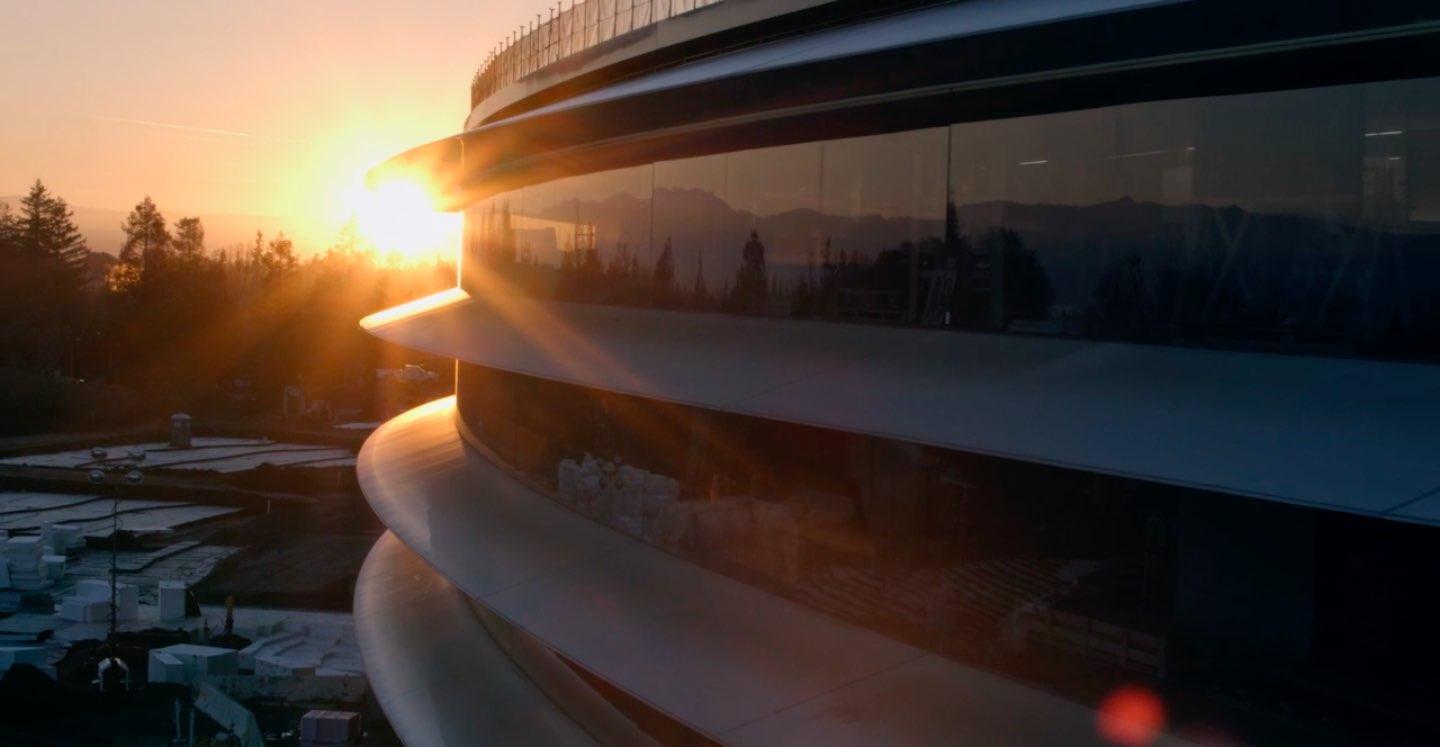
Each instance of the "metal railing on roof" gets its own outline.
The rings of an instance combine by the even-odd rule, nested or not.
[[[549,12],[549,20],[538,13],[534,22],[513,32],[490,53],[471,81],[471,107],[475,106],[503,86],[564,58],[621,35],[697,9],[723,2],[719,0],[571,0],[571,7],[562,9],[560,1]]]

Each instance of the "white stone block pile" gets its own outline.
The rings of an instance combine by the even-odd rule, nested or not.
[[[190,685],[199,677],[238,674],[238,652],[230,649],[190,644],[177,644],[167,647],[152,649],[149,657],[148,682]]]
[[[21,590],[36,590],[48,585],[43,560],[41,537],[35,536],[8,537],[4,542],[3,558],[5,562],[7,587]]]
[[[648,526],[665,508],[679,500],[679,483],[675,479],[622,463],[598,460],[587,453],[580,462],[568,459],[561,462],[557,470],[558,493],[562,503],[633,536],[643,536]]]
[[[65,555],[71,551],[83,547],[85,543],[82,527],[77,525],[48,523],[42,525],[41,540],[45,554],[56,555]]]
[[[159,619],[164,621],[181,619],[185,617],[186,584],[180,581],[160,581],[158,587]]]
[[[105,622],[109,620],[110,612],[110,587],[108,581],[97,579],[86,579],[77,583],[75,593],[62,599],[60,606],[60,616],[64,619],[77,622]],[[138,619],[138,588],[128,584],[116,584],[116,614],[117,622]]]

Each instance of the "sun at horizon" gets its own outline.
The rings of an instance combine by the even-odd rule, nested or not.
[[[346,208],[361,236],[381,257],[397,257],[405,261],[455,260],[458,252],[461,220],[459,213],[447,213],[436,210],[431,197],[422,185],[412,181],[396,180],[370,188],[358,183],[346,191],[345,200]]]

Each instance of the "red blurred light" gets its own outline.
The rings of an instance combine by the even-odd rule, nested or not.
[[[1097,728],[1101,737],[1113,743],[1134,747],[1151,744],[1158,737],[1165,726],[1166,710],[1163,702],[1154,692],[1144,686],[1128,685],[1117,689],[1106,696],[1100,705],[1097,720]]]

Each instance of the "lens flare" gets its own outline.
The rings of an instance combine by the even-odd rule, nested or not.
[[[1112,692],[1100,703],[1097,719],[1097,728],[1101,737],[1110,742],[1128,747],[1138,747],[1151,744],[1157,739],[1165,725],[1167,717],[1165,706],[1159,697],[1148,688],[1137,685],[1127,685]]]
[[[394,180],[370,189],[357,185],[346,198],[361,234],[383,257],[396,255],[405,260],[455,259],[457,255],[460,229],[460,215],[436,211],[431,197],[424,187],[414,181]]]

